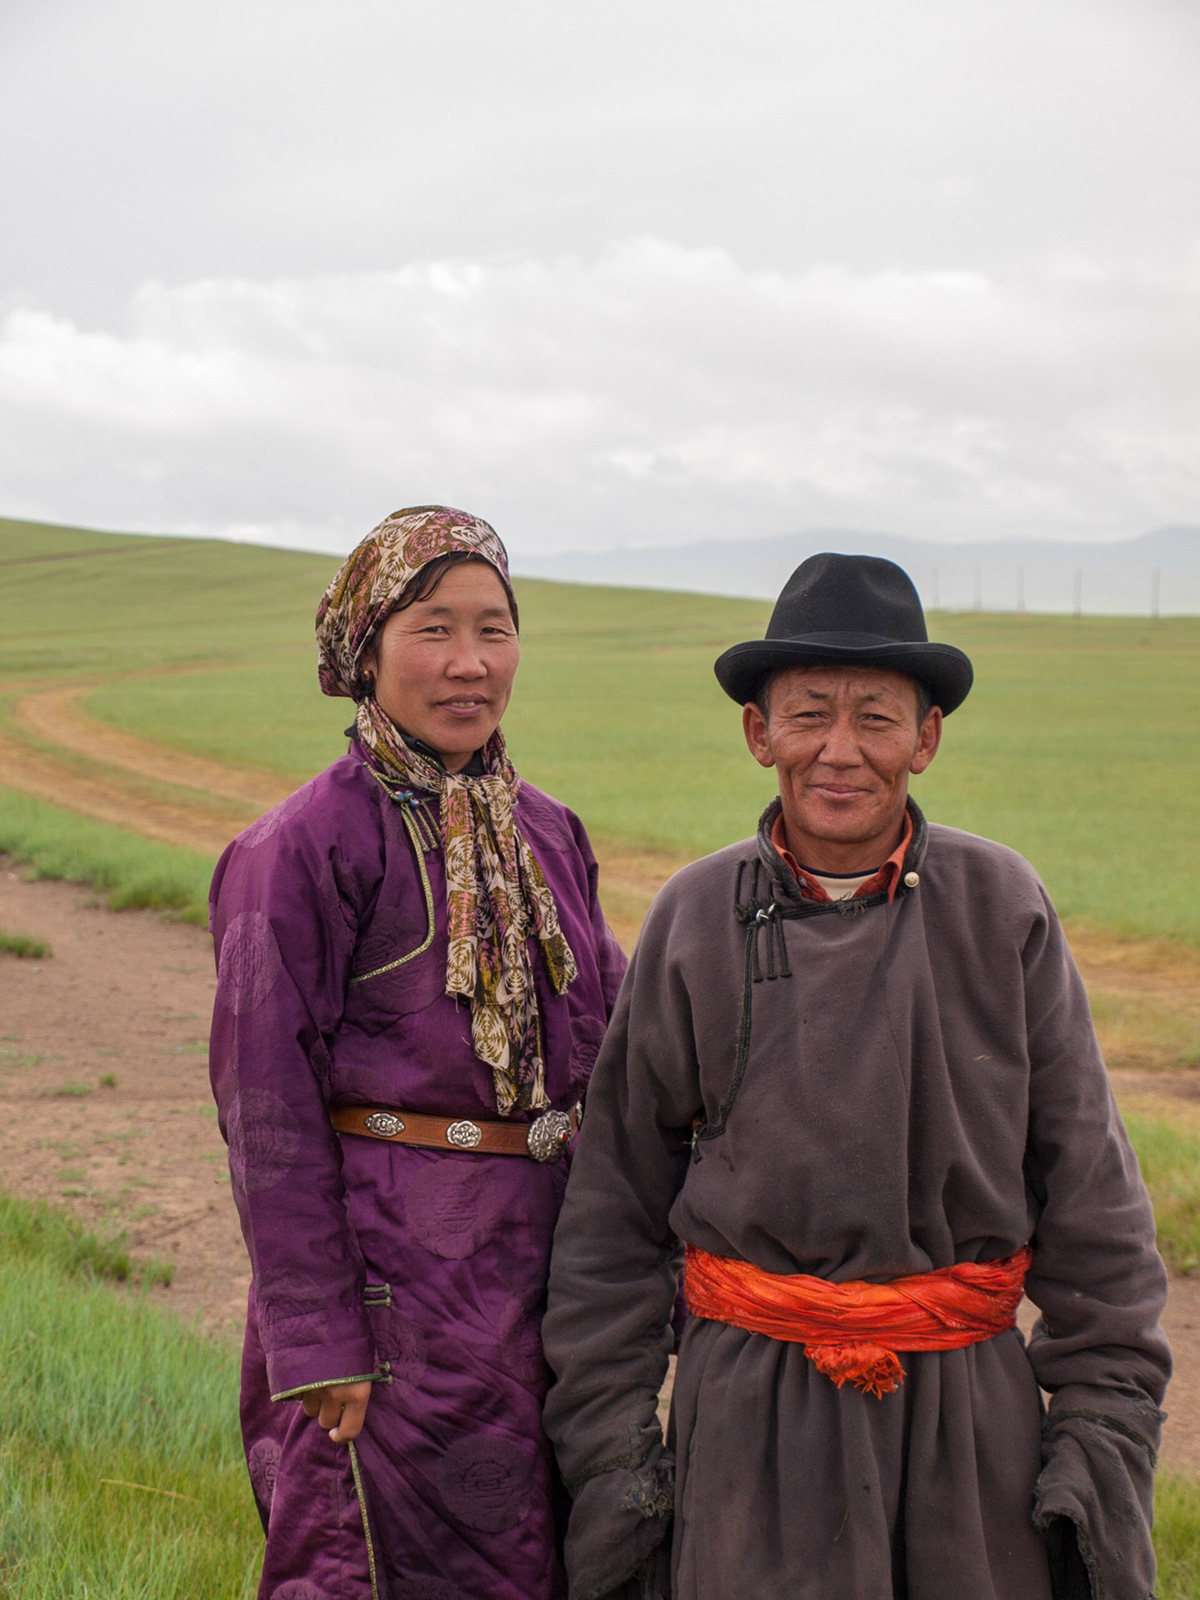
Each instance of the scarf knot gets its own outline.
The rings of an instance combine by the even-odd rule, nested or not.
[[[473,1048],[492,1069],[498,1112],[541,1111],[550,1105],[545,1086],[544,1040],[529,941],[536,937],[554,993],[561,994],[578,975],[576,959],[560,927],[556,903],[540,866],[514,819],[520,783],[498,728],[482,750],[483,774],[451,773],[410,746],[372,696],[358,703],[355,734],[376,764],[385,787],[396,782],[439,796],[447,891],[448,948],[446,993],[470,1004]]]

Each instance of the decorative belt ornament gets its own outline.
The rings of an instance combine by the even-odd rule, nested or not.
[[[574,1132],[571,1116],[567,1113],[559,1110],[551,1110],[542,1114],[529,1125],[526,1141],[529,1157],[541,1163],[551,1163],[561,1159]]]
[[[393,1113],[382,1111],[375,1111],[364,1118],[364,1126],[372,1133],[385,1138],[389,1138],[403,1131],[405,1127],[403,1119]]]
[[[446,1138],[451,1144],[460,1149],[468,1150],[476,1148],[482,1141],[482,1130],[475,1122],[465,1119],[452,1122],[446,1129]]]

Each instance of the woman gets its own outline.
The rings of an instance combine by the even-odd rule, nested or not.
[[[387,518],[348,558],[325,593],[316,619],[322,691],[357,701],[350,752],[249,828],[226,850],[213,880],[212,917],[219,971],[212,1037],[212,1075],[253,1274],[243,1362],[242,1423],[251,1479],[268,1538],[259,1600],[551,1600],[565,1592],[556,1550],[557,1486],[539,1418],[547,1379],[539,1333],[551,1237],[567,1176],[563,1154],[625,965],[596,900],[596,864],[581,824],[564,806],[516,778],[499,729],[519,660],[518,617],[503,547],[489,524],[446,507],[416,507]]]

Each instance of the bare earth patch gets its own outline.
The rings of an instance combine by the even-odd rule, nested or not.
[[[0,926],[34,934],[53,950],[41,961],[0,955],[0,1181],[12,1193],[65,1206],[91,1228],[125,1232],[139,1258],[157,1257],[175,1264],[173,1285],[152,1292],[180,1315],[223,1333],[241,1322],[249,1273],[208,1084],[207,1035],[215,985],[210,938],[205,931],[146,912],[111,913],[75,885],[24,881],[18,870],[0,860]]]

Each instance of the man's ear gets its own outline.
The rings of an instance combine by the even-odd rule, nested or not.
[[[924,772],[932,762],[940,745],[943,726],[943,715],[940,707],[933,706],[921,726],[917,749],[908,770],[915,775]]]
[[[758,763],[768,769],[776,764],[769,738],[767,720],[762,710],[755,702],[751,701],[743,706],[743,730],[748,748]]]

